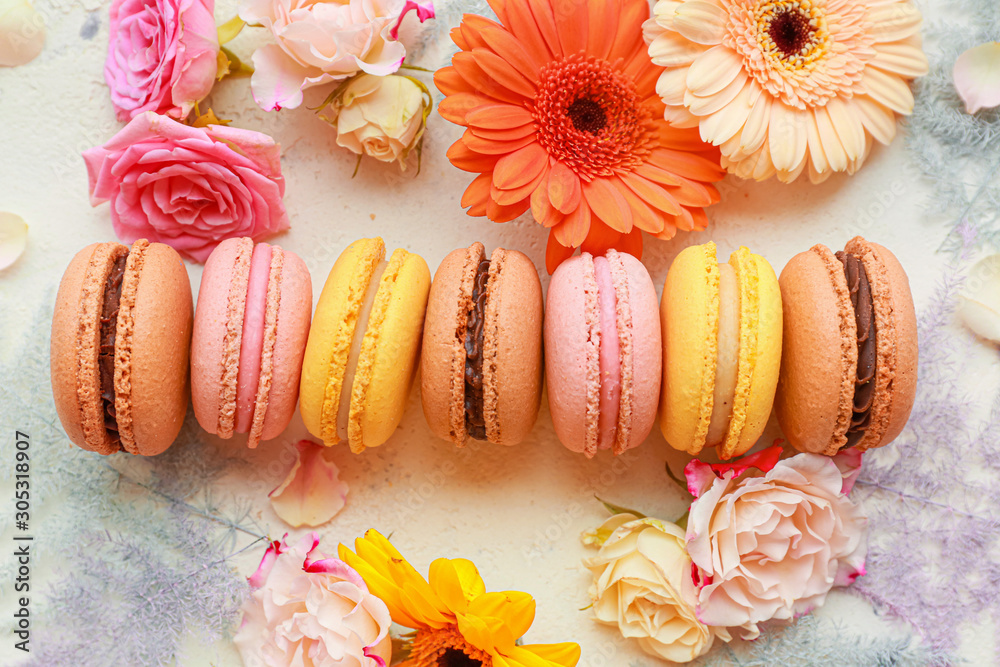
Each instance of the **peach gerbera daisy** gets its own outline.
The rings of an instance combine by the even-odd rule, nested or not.
[[[794,182],[806,169],[812,182],[822,182],[833,172],[854,173],[866,160],[874,140],[887,145],[895,136],[897,115],[910,115],[915,101],[907,81],[927,72],[927,61],[921,49],[920,12],[906,0],[659,0],[643,29],[653,63],[665,67],[656,86],[666,106],[665,118],[678,126],[700,128],[701,138],[721,148],[723,167],[743,178],[766,179],[776,174],[780,181]]]
[[[356,554],[341,543],[338,556],[360,574],[372,593],[384,601],[395,623],[415,630],[407,659],[397,667],[574,667],[580,658],[580,646],[574,643],[518,645],[517,641],[529,628],[534,618],[535,602],[529,594],[513,591],[488,593],[475,565],[466,559],[437,559],[430,566],[429,581],[424,579],[381,534],[369,529],[364,537],[355,541]]]
[[[550,272],[580,245],[594,254],[612,247],[641,255],[641,230],[661,238],[671,238],[679,230],[705,229],[708,221],[702,208],[720,199],[711,183],[722,178],[718,151],[700,141],[696,131],[671,127],[663,118],[664,108],[654,89],[658,71],[649,62],[639,33],[650,12],[646,0],[592,0],[567,3],[538,0],[489,0],[500,22],[467,14],[451,36],[461,50],[434,78],[445,97],[438,108],[443,117],[468,129],[447,153],[454,166],[477,174],[461,200],[469,214],[505,223],[530,209],[535,220],[551,230],[546,262]]]

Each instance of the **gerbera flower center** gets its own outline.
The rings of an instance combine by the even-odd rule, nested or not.
[[[489,654],[468,643],[454,625],[438,630],[418,630],[411,646],[410,659],[407,664],[413,667],[492,667],[492,659]]]
[[[538,87],[532,108],[539,132],[539,141],[552,157],[563,162],[586,180],[610,175],[617,170],[630,170],[642,162],[649,149],[648,145],[653,137],[651,114],[641,103],[633,82],[619,71],[617,64],[591,56],[577,54],[548,63],[540,73]]]
[[[824,15],[808,0],[773,0],[763,3],[756,11],[757,37],[764,54],[772,63],[788,69],[797,70],[808,68],[827,53],[831,42]]]

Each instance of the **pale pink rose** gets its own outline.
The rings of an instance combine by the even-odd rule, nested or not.
[[[207,96],[215,82],[219,47],[214,16],[214,0],[112,0],[110,8],[110,32],[108,53],[104,72],[118,120],[125,121],[145,111],[154,111],[182,119],[186,117],[195,103]]]
[[[698,590],[697,617],[702,623],[712,626],[743,627],[746,640],[759,635],[758,623],[772,619],[790,619],[822,605],[832,586],[845,586],[864,574],[867,521],[860,507],[847,497],[860,465],[860,455],[850,451],[832,458],[813,454],[801,454],[775,462],[781,448],[777,445],[736,465],[712,466],[693,460],[685,470],[689,487],[696,499],[691,505],[687,528],[687,548],[692,560],[692,578]]]
[[[319,536],[312,532],[290,548],[285,540],[273,542],[268,548],[256,572],[248,580],[254,590],[243,606],[243,621],[233,640],[247,667],[307,665],[318,667],[385,667],[390,660],[391,642],[388,632],[392,620],[385,603],[370,593],[365,583],[358,573],[341,560],[316,554]]]
[[[414,8],[421,21],[433,16],[433,5],[429,2],[416,3],[408,0],[345,0],[341,2],[308,0],[246,0],[238,14],[249,24],[266,26],[277,41],[258,48],[253,55],[254,71],[250,85],[255,101],[265,111],[298,107],[302,102],[304,89],[329,82],[342,80],[361,71],[377,75],[391,74],[399,68],[405,56],[405,47],[395,39],[398,26],[406,12]]]
[[[110,199],[112,221],[116,235],[125,243],[141,238],[170,245],[187,258],[203,263],[216,245],[227,238],[248,236],[257,241],[288,228],[289,222],[282,199],[285,186],[281,172],[279,147],[268,134],[217,125],[200,128],[188,126],[152,112],[146,112],[136,117],[104,146],[90,149],[83,153],[88,172],[91,203],[95,206]]]

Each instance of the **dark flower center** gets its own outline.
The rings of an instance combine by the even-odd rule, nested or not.
[[[607,117],[604,111],[598,103],[590,99],[584,98],[578,98],[567,108],[566,113],[578,131],[596,134],[607,125]]]
[[[768,34],[774,44],[784,56],[788,57],[801,53],[804,47],[810,42],[814,32],[814,28],[810,23],[810,17],[805,14],[793,9],[788,9],[776,15],[771,21],[768,30]]]
[[[464,652],[455,648],[448,648],[437,658],[437,663],[438,667],[482,667],[482,662],[469,656]]]

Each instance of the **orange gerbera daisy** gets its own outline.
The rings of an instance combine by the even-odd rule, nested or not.
[[[660,238],[670,238],[679,230],[705,229],[708,221],[702,208],[720,199],[711,183],[723,178],[719,152],[701,141],[696,129],[675,129],[664,120],[664,106],[655,90],[658,71],[650,64],[642,38],[642,23],[650,16],[647,0],[592,0],[568,3],[539,0],[489,0],[500,22],[468,14],[451,34],[461,51],[435,75],[435,84],[446,96],[438,108],[444,118],[468,128],[447,154],[459,169],[479,173],[462,197],[469,214],[501,222],[510,221],[530,209],[537,222],[551,229],[546,257],[550,272],[578,246],[596,254],[612,247],[641,256],[641,229]]]
[[[529,594],[513,591],[488,593],[475,565],[466,559],[437,559],[430,566],[429,581],[424,579],[380,533],[369,529],[365,536],[355,541],[356,554],[341,543],[338,556],[360,574],[372,593],[384,601],[394,622],[415,630],[408,658],[397,667],[574,667],[580,658],[580,647],[575,643],[518,645],[517,641],[529,628],[534,618],[535,602]]]

